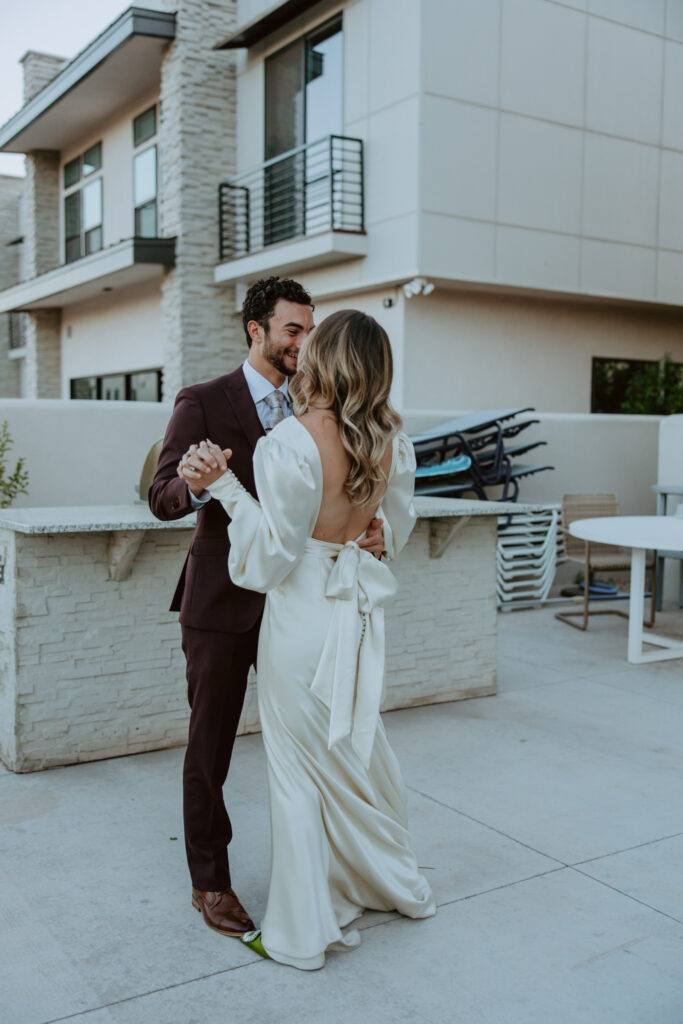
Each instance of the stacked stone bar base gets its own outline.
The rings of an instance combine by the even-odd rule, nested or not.
[[[177,616],[166,611],[192,537],[186,524],[160,524],[137,508],[137,529],[131,529],[131,516],[103,517],[101,509],[79,510],[99,514],[99,525],[49,524],[49,514],[75,512],[65,509],[8,511],[0,517],[0,554],[3,578],[0,588],[0,757],[10,769],[20,772],[177,746],[186,742],[188,716],[184,667]],[[404,552],[392,565],[400,584],[399,595],[387,609],[387,658],[385,710],[496,693],[495,514],[474,514],[449,542],[449,532],[459,516],[442,512],[435,518],[421,518]],[[240,731],[249,732],[259,729],[254,678],[249,685]],[[451,507],[469,503],[441,502]]]

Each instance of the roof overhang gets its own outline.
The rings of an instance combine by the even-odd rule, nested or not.
[[[75,57],[35,96],[18,111],[0,130],[0,151],[26,153],[36,149],[63,150],[86,136],[117,111],[159,86],[161,63],[165,47],[175,36],[175,14],[131,6],[87,47]]]
[[[272,6],[259,16],[245,24],[232,34],[214,46],[216,50],[225,49],[248,48],[261,41],[274,32],[286,25],[296,17],[307,12],[318,4],[322,0],[286,0]]]
[[[276,270],[282,276],[342,263],[367,256],[367,237],[364,233],[333,231],[326,231],[315,235],[305,236],[283,243],[279,243],[242,257],[221,263],[214,268],[214,280],[216,284],[239,282],[252,282],[269,271]]]
[[[144,282],[162,275],[165,267],[174,265],[175,259],[175,239],[158,239],[132,238],[73,262],[56,268],[49,272],[0,292],[0,313],[26,311],[44,308],[59,308],[82,302],[108,292]]]

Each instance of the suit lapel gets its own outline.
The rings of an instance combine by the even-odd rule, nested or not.
[[[224,392],[237,420],[245,434],[252,449],[254,449],[260,437],[264,436],[265,432],[257,413],[255,405],[247,384],[242,367],[224,378],[223,387]]]

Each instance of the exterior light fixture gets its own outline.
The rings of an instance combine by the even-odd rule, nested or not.
[[[416,295],[422,294],[426,297],[434,291],[435,285],[423,277],[417,277],[402,286],[403,293],[408,299]]]

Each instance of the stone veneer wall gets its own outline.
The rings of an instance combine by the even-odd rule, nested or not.
[[[38,309],[27,315],[25,334],[26,342],[24,381],[24,398],[61,398],[61,309]]]
[[[67,62],[66,58],[37,51],[28,50],[20,60],[23,70],[23,103],[26,104],[48,84],[52,81]]]
[[[5,581],[0,587],[0,753],[7,766],[20,772],[180,745],[185,743],[188,715],[178,616],[166,612],[191,536],[187,530],[148,530],[128,580],[108,580],[108,533],[27,535],[0,529],[0,547],[6,555]],[[399,595],[387,609],[387,709],[496,693],[495,517],[472,518],[438,560],[429,557],[429,520],[420,520],[404,552],[392,567],[400,583]],[[240,732],[258,729],[254,680],[249,684]],[[443,536],[454,520],[440,520],[435,527]]]
[[[16,242],[21,233],[20,206],[24,183],[24,178],[0,174],[0,291],[15,285],[20,280],[20,258],[22,246]],[[20,377],[18,361],[8,357],[10,342],[10,314],[0,314],[0,397],[18,397],[20,393]]]
[[[24,249],[22,275],[24,279],[30,279],[53,269],[60,264],[59,241],[59,216],[60,194],[59,172],[60,156],[59,151],[37,150],[26,154]],[[59,330],[60,310],[42,310],[27,314],[26,333],[26,361],[23,398],[61,397],[61,343]],[[30,100],[56,76],[66,62],[63,58],[30,51],[22,59],[24,75],[24,104]]]
[[[166,9],[176,11],[176,36],[163,61],[161,76],[160,164],[161,168],[161,233],[166,237],[176,236],[176,266],[166,274],[161,290],[165,333],[164,398],[170,401],[180,387],[234,370],[247,354],[240,318],[236,316],[234,288],[217,288],[213,281],[213,269],[218,259],[218,186],[235,168],[235,57],[229,52],[212,50],[213,45],[231,31],[237,18],[235,0],[165,0]]]

